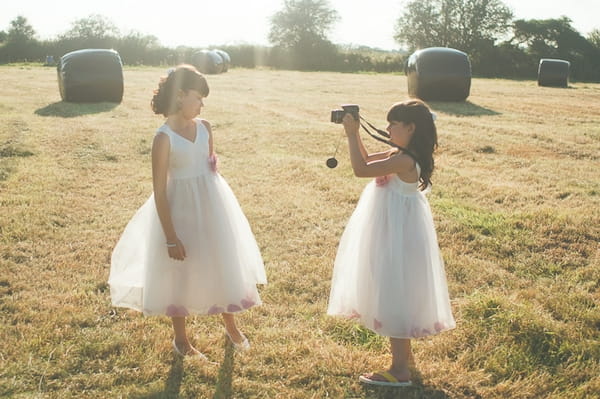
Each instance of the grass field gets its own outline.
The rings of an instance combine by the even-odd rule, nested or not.
[[[353,177],[344,142],[338,153],[339,167],[330,171],[325,165],[342,134],[340,126],[329,123],[329,111],[342,103],[358,103],[368,120],[384,128],[386,111],[393,102],[407,98],[404,75],[346,74],[234,69],[225,74],[207,77],[212,90],[202,116],[212,121],[221,173],[232,187],[249,220],[262,251],[269,280],[260,290],[265,305],[242,314],[238,320],[254,346],[248,354],[234,354],[226,343],[219,317],[195,317],[188,322],[193,342],[218,365],[204,365],[177,358],[172,354],[170,321],[111,307],[107,283],[112,249],[129,218],[151,193],[150,148],[152,137],[162,118],[152,114],[148,103],[164,68],[127,68],[125,72],[125,94],[122,104],[70,104],[61,102],[54,67],[1,66],[0,119],[0,397],[31,398],[595,398],[600,390],[600,84],[573,83],[568,89],[538,87],[535,81],[473,79],[470,98],[464,103],[430,103],[437,115],[440,146],[430,199],[442,248],[457,328],[440,336],[415,341],[415,387],[401,390],[365,388],[358,381],[358,374],[388,366],[388,342],[353,323],[325,316],[333,263],[339,238],[367,180]],[[383,149],[382,144],[365,137],[369,150]]]

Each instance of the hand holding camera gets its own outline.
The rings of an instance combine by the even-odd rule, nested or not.
[[[333,110],[331,116],[331,121],[334,123],[343,124],[346,136],[353,136],[357,134],[360,127],[360,122],[361,118],[359,112],[359,106],[354,104],[345,104],[347,105],[342,105],[342,109]]]
[[[399,146],[391,141],[390,135],[387,131],[377,128],[359,115],[359,106],[355,104],[346,104],[342,106],[342,109],[331,110],[331,122],[338,124],[344,124],[346,135],[348,136],[354,133],[358,134],[359,128],[362,127],[369,135],[375,139],[398,149],[404,152],[416,160],[417,160],[416,156],[409,150]],[[335,168],[338,162],[335,158],[339,145],[339,141],[333,156],[326,161],[326,163],[329,168]],[[346,113],[352,115],[353,121],[345,117]]]
[[[346,104],[342,105],[342,109],[331,110],[331,122],[338,124],[343,123],[343,119],[346,114],[352,115],[357,124],[357,132],[358,128],[360,119],[359,114],[359,106],[354,104]],[[339,147],[340,142],[338,141],[333,157],[327,159],[326,164],[329,168],[335,168],[338,163],[335,156]]]
[[[359,106],[355,104],[345,104],[347,105],[342,105],[342,109],[331,110],[331,122],[339,124],[343,123],[343,118],[345,114],[351,114],[357,122],[359,119]]]

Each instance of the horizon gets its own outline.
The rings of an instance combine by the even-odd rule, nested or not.
[[[34,0],[25,0],[3,5],[0,15],[0,30],[8,31],[11,21],[22,15],[33,28],[39,40],[53,40],[70,29],[75,21],[97,14],[103,16],[117,27],[121,35],[135,32],[145,36],[155,36],[162,47],[202,47],[236,45],[247,45],[269,46],[268,37],[271,16],[282,8],[283,0],[257,0],[260,4],[234,0],[224,0],[209,7],[192,6],[184,16],[175,8],[166,9],[144,3],[144,12],[140,11],[139,0],[107,0],[99,4],[93,4],[64,0],[40,4]],[[406,1],[380,0],[375,2],[354,4],[350,7],[345,6],[344,0],[329,0],[330,7],[339,13],[339,20],[334,24],[327,36],[330,41],[340,46],[365,47],[390,51],[403,50],[393,38],[396,23],[402,14]],[[569,11],[563,12],[565,2],[536,0],[525,2],[514,0],[501,1],[513,10],[514,19],[554,19],[565,16],[571,19],[573,28],[585,37],[594,29],[600,29],[600,23],[593,19],[600,11],[600,3],[595,0],[574,0]],[[50,7],[61,9],[62,14],[48,18]]]

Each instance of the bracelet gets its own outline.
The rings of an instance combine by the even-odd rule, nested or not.
[[[167,242],[166,245],[169,248],[176,247],[177,245],[177,243],[171,243]]]

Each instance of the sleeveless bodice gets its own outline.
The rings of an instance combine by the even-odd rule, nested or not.
[[[198,177],[212,173],[208,160],[209,154],[209,136],[208,131],[200,119],[196,119],[196,134],[195,141],[193,142],[176,133],[166,123],[157,130],[157,134],[162,133],[169,135],[170,145],[169,167],[168,174],[170,179],[182,179]]]
[[[398,175],[394,174],[387,185],[392,189],[404,195],[418,194],[420,191],[418,187],[418,182],[413,183],[409,183],[405,182],[398,177]]]
[[[421,192],[419,189],[419,181],[412,183],[408,183],[404,181],[396,174],[392,174],[388,183],[387,182],[387,186],[399,193],[405,195],[417,194]],[[415,164],[418,176],[420,176],[421,171],[420,166],[417,164]]]

